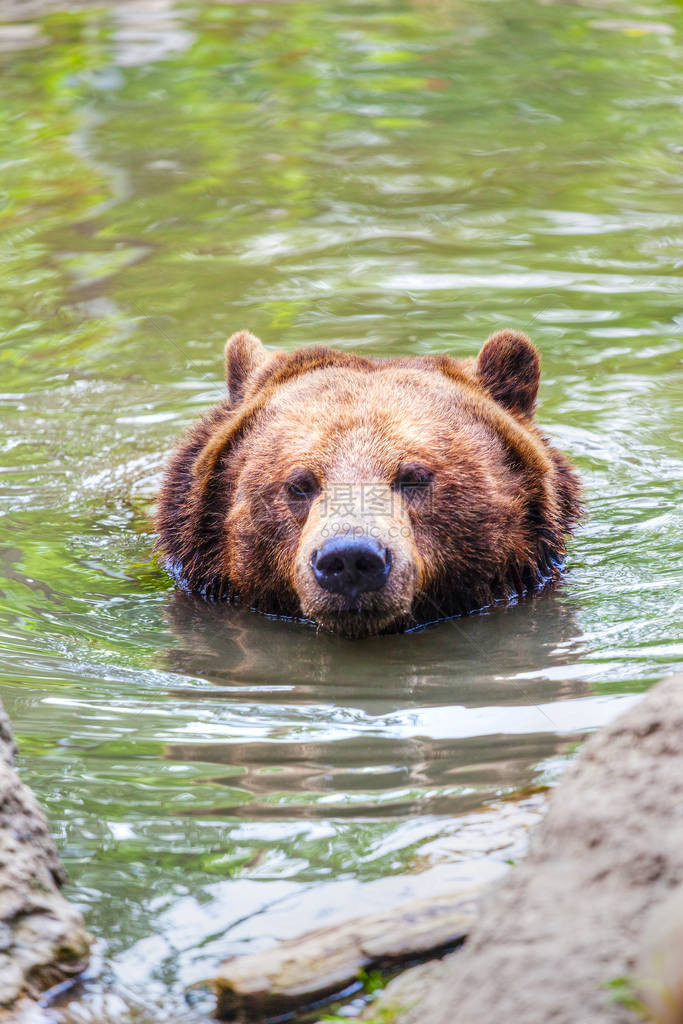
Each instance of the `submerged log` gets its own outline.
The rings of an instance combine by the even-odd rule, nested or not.
[[[44,814],[30,789],[22,783],[13,767],[15,748],[8,719],[0,703],[0,1019],[15,1020],[14,1011],[9,1009],[23,996],[36,997],[45,989],[82,971],[87,965],[91,940],[85,929],[81,913],[67,901],[60,891],[64,875]]]
[[[265,1021],[289,1012],[305,1009],[339,993],[357,980],[362,971],[378,967],[391,969],[451,950],[464,939],[476,918],[478,893],[474,890],[442,893],[437,897],[411,901],[389,911],[369,917],[355,919],[310,932],[261,953],[234,957],[222,964],[217,974],[209,983],[218,995],[217,1014],[223,1020]]]

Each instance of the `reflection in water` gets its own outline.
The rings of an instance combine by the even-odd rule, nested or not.
[[[317,632],[309,625],[276,620],[178,591],[167,600],[166,617],[176,643],[165,654],[165,667],[177,673],[210,679],[214,685],[245,690],[263,685],[263,699],[281,685],[291,691],[291,699],[306,701],[326,686],[340,701],[346,696],[376,707],[376,702],[388,708],[452,701],[455,696],[479,703],[519,702],[520,697],[535,703],[579,695],[572,682],[553,680],[565,665],[573,664],[582,649],[582,633],[576,618],[576,606],[559,588],[529,600],[458,618],[412,633],[350,641],[325,632]],[[518,685],[513,681],[519,673],[525,677]],[[298,670],[293,679],[292,665]]]
[[[603,1],[427,0],[233,3],[154,0],[109,4],[0,0],[0,162],[0,366],[3,433],[0,439],[0,684],[19,741],[23,774],[46,806],[78,900],[112,967],[115,992],[93,981],[77,1022],[122,1021],[121,987],[167,1024],[207,1018],[186,1006],[183,987],[209,974],[221,957],[442,886],[486,883],[522,854],[542,798],[503,799],[556,776],[575,743],[675,665],[680,457],[677,442],[680,287],[675,271],[681,225],[674,112],[682,65],[676,9],[660,0],[619,20]],[[590,515],[571,548],[568,577],[556,592],[413,634],[354,642],[172,592],[153,559],[148,506],[171,441],[220,395],[223,339],[243,325],[286,349],[319,341],[380,355],[442,352],[472,355],[494,329],[509,325],[528,331],[543,353],[540,421],[581,467]]]
[[[195,700],[214,699],[216,686],[226,701],[252,704],[262,720],[270,714],[279,725],[266,740],[251,735],[248,740],[169,744],[164,751],[168,760],[229,766],[228,773],[210,775],[205,781],[228,788],[231,800],[189,809],[190,815],[276,819],[301,817],[376,819],[465,812],[511,788],[517,790],[531,783],[540,762],[567,750],[573,734],[601,723],[605,700],[580,701],[594,691],[586,681],[565,672],[575,659],[580,636],[570,603],[551,593],[522,604],[448,622],[420,633],[351,642],[298,625],[276,622],[179,592],[169,601],[168,621],[178,642],[166,655],[167,666],[188,676],[208,679],[213,687],[192,690]],[[293,707],[296,726],[284,727]]]

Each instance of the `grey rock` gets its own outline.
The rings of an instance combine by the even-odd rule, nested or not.
[[[380,1011],[395,1024],[626,1024],[645,1019],[637,1001],[644,999],[660,1024],[683,1024],[683,953],[679,947],[664,963],[656,951],[683,941],[683,902],[678,888],[683,884],[683,675],[659,683],[631,710],[590,738],[551,796],[548,813],[533,835],[528,857],[490,894],[463,950],[431,966],[428,984],[394,981],[368,1012],[368,1017]],[[651,995],[658,983],[681,998],[676,1007],[666,1000],[666,1012]],[[644,994],[640,979],[647,965],[650,975]]]
[[[655,906],[646,923],[635,978],[636,991],[651,1018],[659,1024],[683,1024],[683,886],[679,886],[671,895]]]
[[[44,814],[30,789],[21,782],[14,768],[15,747],[8,718],[0,704],[0,1015],[22,997],[35,998],[45,989],[82,971],[87,964],[91,940],[85,929],[81,913],[67,901],[59,890],[65,878]]]

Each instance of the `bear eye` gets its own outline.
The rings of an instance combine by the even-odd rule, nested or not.
[[[310,501],[320,492],[320,487],[314,474],[307,470],[297,470],[285,484],[285,489],[289,498],[297,502]]]
[[[426,490],[430,485],[433,479],[434,474],[431,470],[424,466],[419,464],[408,464],[401,467],[395,478],[393,485],[394,488],[404,493],[406,497],[416,496]]]

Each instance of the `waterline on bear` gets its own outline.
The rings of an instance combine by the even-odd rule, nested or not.
[[[439,607],[429,595],[416,590],[415,599],[421,609],[418,613],[412,612],[402,621],[397,620],[387,628],[363,631],[362,636],[382,636],[419,633],[433,628],[441,624],[470,615],[488,612],[495,608],[513,607],[526,599],[532,599],[550,588],[563,574],[567,567],[566,558],[554,563],[552,572],[538,575],[535,586],[531,591],[525,588],[519,593],[512,591],[484,606],[449,613],[446,609]],[[210,605],[230,604],[239,609],[242,604],[239,594],[235,592],[218,594],[209,587],[195,592],[183,575],[182,566],[164,558],[162,563],[165,570],[174,581],[179,591],[186,594],[196,594]],[[286,614],[265,610],[255,605],[247,606],[248,611],[271,621],[288,622],[313,629],[317,632],[335,633],[347,637],[337,626],[325,627],[318,621],[300,614]]]
[[[226,375],[230,394],[193,427],[170,458],[158,504],[159,545],[169,572],[186,588],[212,598],[236,600],[266,614],[305,620],[348,637],[409,630],[536,591],[558,577],[564,564],[565,542],[580,513],[578,480],[568,460],[552,447],[532,421],[540,373],[539,355],[524,334],[502,330],[489,339],[476,359],[458,360],[446,355],[373,360],[317,345],[291,353],[269,351],[249,332],[236,333],[226,345]]]

